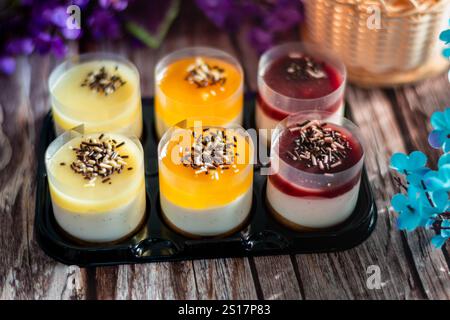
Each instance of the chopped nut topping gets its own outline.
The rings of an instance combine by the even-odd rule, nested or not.
[[[341,165],[345,159],[349,156],[349,152],[352,148],[346,136],[341,134],[339,131],[326,127],[327,123],[321,123],[315,120],[307,120],[302,123],[289,128],[290,132],[299,135],[294,139],[292,149],[286,151],[287,156],[294,161],[301,161],[306,162],[308,167],[314,167],[319,166],[320,169],[324,171]]]
[[[185,78],[185,80],[192,84],[194,84],[199,88],[203,88],[214,85],[219,84],[222,86],[225,84],[226,80],[225,73],[224,69],[217,66],[210,66],[209,64],[205,63],[203,59],[197,58],[194,64],[190,65],[187,70],[188,74]]]
[[[110,182],[111,176],[115,173],[119,174],[123,171],[127,164],[124,160],[123,156],[119,155],[116,151],[118,144],[113,140],[106,138],[102,133],[98,139],[92,138],[81,141],[79,147],[74,147],[70,148],[76,153],[76,160],[71,163],[70,167],[74,172],[83,176],[89,182],[84,186],[89,187],[93,187],[97,178],[101,179],[102,183]],[[121,142],[119,145],[125,144],[125,142]],[[61,166],[66,164],[60,163]],[[131,166],[128,170],[132,170]]]
[[[204,128],[201,133],[197,135],[195,131],[192,131],[192,136],[194,140],[190,148],[182,149],[179,150],[182,155],[181,161],[184,166],[192,168],[195,172],[196,175],[203,173],[207,175],[212,171],[211,179],[219,179],[218,170],[223,174],[223,170],[227,170],[231,168],[236,168],[235,162],[236,150],[237,146],[236,142],[237,140],[236,136],[227,136],[225,129]],[[234,172],[238,172],[237,168]]]
[[[300,57],[292,58],[292,60],[286,69],[287,77],[288,80],[307,80],[312,78],[315,79],[319,79],[326,78],[327,75],[323,68],[323,65],[314,61],[313,59],[307,56],[302,56]]]
[[[127,83],[119,75],[115,74],[109,74],[105,67],[103,66],[98,70],[89,72],[84,80],[81,85],[81,87],[87,87],[91,90],[99,93],[103,93],[106,97],[107,96],[113,93],[121,87]],[[116,66],[114,70],[117,72],[119,66]]]

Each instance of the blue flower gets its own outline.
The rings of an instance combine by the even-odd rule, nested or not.
[[[440,235],[436,235],[431,239],[431,243],[437,248],[441,248],[445,242],[446,242],[448,238],[444,237],[443,237]]]
[[[442,148],[445,153],[450,152],[450,108],[446,108],[443,112],[438,111],[434,113],[431,117],[431,123],[434,129],[430,134],[428,138],[429,142],[432,147],[437,149]]]
[[[439,234],[435,235],[432,239],[431,241],[433,245],[437,248],[441,248],[444,244],[450,237],[450,220],[446,219],[444,219],[438,228]]]
[[[424,181],[427,188],[428,189],[432,191],[440,191],[438,190],[450,191],[450,164],[446,164],[439,167],[438,171],[431,171],[427,173],[424,177]]]
[[[450,165],[450,153],[446,153],[442,155],[441,156],[438,161],[438,167],[441,167],[446,165]]]
[[[390,166],[397,171],[405,174],[414,173],[420,174],[428,170],[425,166],[427,162],[427,158],[425,154],[419,151],[415,151],[408,155],[401,153],[396,153],[392,155],[391,159]]]
[[[408,196],[401,194],[396,194],[392,199],[391,203],[395,211],[399,213],[397,221],[398,228],[402,230],[412,231],[416,229],[417,227],[425,225],[429,218],[429,215],[424,215],[425,211],[421,210],[422,206],[420,204],[419,199],[414,196],[411,192],[408,192]]]

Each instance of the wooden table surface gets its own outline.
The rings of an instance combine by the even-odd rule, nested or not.
[[[395,216],[389,208],[392,194],[397,192],[392,174],[388,167],[389,157],[395,151],[409,151],[419,148],[430,154],[433,162],[439,155],[427,145],[427,136],[430,131],[429,118],[433,111],[443,108],[450,103],[450,86],[445,75],[416,84],[388,90],[369,90],[348,86],[346,96],[356,123],[361,127],[370,148],[367,152],[366,165],[377,203],[379,219],[375,230],[369,239],[356,248],[338,253],[219,259],[92,268],[82,268],[60,264],[45,255],[36,242],[33,229],[36,183],[36,148],[43,118],[49,110],[47,79],[53,67],[59,62],[52,57],[36,55],[19,61],[16,73],[11,77],[0,77],[0,299],[262,299],[450,299],[449,247],[439,250],[433,249],[428,242],[433,233],[422,230],[407,234],[397,230]],[[153,95],[153,69],[158,59],[175,49],[195,45],[206,45],[221,48],[237,56],[245,69],[247,89],[256,90],[257,55],[247,42],[245,33],[233,36],[218,32],[208,23],[200,19],[178,19],[161,47],[156,50],[141,48],[137,49],[120,42],[91,46],[71,46],[71,53],[88,50],[111,50],[125,55],[135,63],[140,71],[143,96]],[[367,268],[371,265],[380,266],[382,285],[381,289],[367,289]],[[297,38],[296,34],[285,36]]]

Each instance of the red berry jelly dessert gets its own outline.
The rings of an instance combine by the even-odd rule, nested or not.
[[[310,119],[304,119],[309,116],[304,113],[290,116],[281,122],[275,130],[271,152],[271,174],[268,178],[267,189],[267,199],[274,214],[280,221],[295,229],[316,229],[332,227],[345,221],[354,210],[357,202],[364,155],[364,150],[360,138],[359,129],[347,119],[321,114]]]
[[[293,113],[309,110],[325,111],[334,114],[343,115],[344,108],[343,103],[346,74],[345,67],[336,57],[329,56],[318,49],[308,44],[290,43],[270,49],[262,56],[259,64],[258,77],[258,91],[256,117],[256,122],[258,129],[270,130],[275,128],[277,123]],[[270,138],[266,131],[260,133],[265,134]]]

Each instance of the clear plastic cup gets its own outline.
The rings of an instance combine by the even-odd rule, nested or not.
[[[325,112],[301,112],[287,117],[277,125],[271,142],[271,171],[268,178],[266,194],[268,202],[276,218],[289,227],[300,230],[329,228],[345,221],[354,211],[358,198],[361,175],[364,159],[365,147],[360,129],[348,119]],[[286,147],[280,146],[280,142],[286,135],[291,134],[290,128],[307,120],[316,121],[328,124],[352,141],[352,157],[348,166],[344,166],[342,170],[338,168],[329,172],[318,170],[317,172],[304,170],[294,165],[295,163],[280,155],[287,154]]]
[[[97,177],[95,184],[85,180],[83,176],[74,172],[71,167],[72,161],[77,161],[70,147],[78,147],[80,141],[86,138],[95,138],[100,137],[102,133],[92,133],[84,134],[82,130],[78,129],[65,132],[54,140],[47,148],[45,156],[45,162],[54,216],[61,229],[70,237],[78,241],[92,243],[100,243],[117,242],[134,234],[144,221],[146,209],[146,196],[144,174],[144,158],[142,146],[138,138],[114,133],[104,133],[103,136],[120,141],[125,141],[126,148],[116,149],[123,153],[127,152],[129,163],[120,174],[115,173],[111,175],[109,180],[103,182],[101,177]]]
[[[158,144],[160,199],[163,218],[169,226],[178,232],[191,237],[220,236],[232,233],[240,229],[246,222],[250,212],[252,203],[253,167],[253,145],[252,140],[248,134],[241,126],[234,124],[222,126],[216,124],[222,120],[215,118],[208,118],[200,121],[192,119],[185,120],[170,128],[163,136]],[[235,156],[233,163],[222,167],[217,167],[206,172],[201,168],[181,164],[181,157],[185,156],[191,149],[194,140],[201,139],[223,129],[228,142],[236,145],[231,147]],[[223,150],[219,146],[215,153],[219,154]],[[209,127],[211,131],[204,131]],[[207,143],[204,148],[209,148]]]

